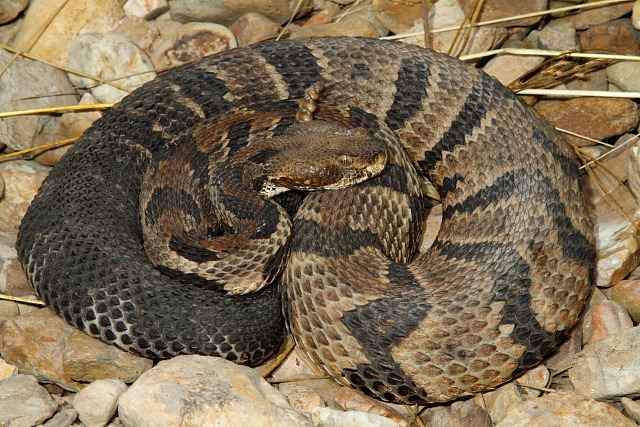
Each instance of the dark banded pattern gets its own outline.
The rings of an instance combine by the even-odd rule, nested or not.
[[[344,95],[335,99],[377,114],[398,138],[410,161],[395,151],[384,174],[354,188],[308,196],[294,220],[294,242],[283,280],[288,297],[287,316],[296,340],[312,360],[341,383],[351,385],[373,397],[399,403],[420,403],[450,400],[495,387],[537,363],[561,342],[577,319],[590,289],[595,257],[591,225],[580,194],[576,161],[570,148],[555,131],[509,91],[479,71],[436,54],[403,56],[395,52],[398,57],[381,78],[395,78],[388,95],[372,106]],[[432,181],[443,200],[443,223],[436,242],[422,255],[412,251],[422,226],[424,210],[418,183],[408,180],[414,167]],[[354,81],[348,93],[379,92],[367,82]],[[341,75],[336,65],[331,65],[331,76]],[[330,90],[325,102],[335,102]],[[328,57],[325,44],[319,50]]]
[[[589,294],[595,261],[592,228],[580,191],[577,163],[570,147],[532,109],[489,76],[457,60],[407,44],[368,39],[320,38],[266,43],[225,52],[167,72],[131,94],[94,124],[47,177],[21,225],[17,246],[20,259],[39,296],[67,322],[104,341],[152,358],[195,353],[221,356],[240,363],[257,364],[275,351],[284,336],[284,312],[297,344],[319,367],[339,381],[374,397],[393,402],[420,403],[451,400],[493,388],[527,369],[555,349],[575,324]],[[297,105],[311,87],[320,93],[313,119],[350,129],[366,129],[367,136],[387,144],[388,157],[385,172],[361,184],[339,190],[277,195],[294,222],[271,200],[250,196],[267,178],[254,174],[255,165],[278,159],[280,151],[256,143],[286,137],[295,125]],[[223,295],[230,283],[189,268],[193,265],[220,261],[231,277],[276,277],[284,267],[278,285],[233,298]],[[423,189],[429,179],[443,200],[443,223],[432,247],[419,251],[426,211]],[[142,238],[160,223],[167,233],[154,235],[166,250],[154,255]],[[330,136],[313,131],[307,137],[322,147]],[[164,258],[157,268],[154,257]]]
[[[430,63],[423,58],[411,57],[402,60],[398,73],[398,77],[396,81],[396,90],[393,98],[393,102],[386,116],[385,121],[389,128],[394,131],[400,128],[404,127],[405,120],[415,117],[423,108],[422,100],[425,95],[423,87],[429,86],[430,68]],[[416,80],[421,81],[421,86],[416,88],[411,83]]]
[[[456,146],[467,144],[466,138],[472,135],[473,130],[480,126],[481,120],[485,118],[486,109],[490,103],[488,99],[490,95],[485,92],[487,86],[491,86],[489,77],[485,75],[481,75],[477,85],[473,87],[459,113],[451,123],[441,139],[429,152],[425,153],[425,158],[429,165],[443,160],[443,152],[453,152]]]
[[[322,69],[320,65],[313,49],[303,46],[287,51],[282,50],[279,46],[271,44],[258,45],[253,48],[270,64],[273,66],[288,88],[290,99],[300,99],[304,97],[304,91],[312,86],[314,83],[322,81],[321,73]]]

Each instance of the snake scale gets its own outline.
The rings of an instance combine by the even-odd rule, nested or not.
[[[122,100],[93,125],[49,174],[21,224],[17,245],[19,257],[40,298],[69,323],[106,342],[148,357],[163,358],[192,353],[216,355],[245,364],[257,364],[275,352],[284,336],[286,318],[297,343],[310,359],[339,382],[385,401],[412,403],[447,401],[489,389],[516,376],[554,350],[577,321],[590,290],[595,261],[592,228],[578,182],[578,164],[570,147],[559,134],[513,93],[476,68],[436,52],[405,44],[378,40],[331,37],[268,42],[220,53],[166,72]],[[225,184],[227,179],[212,179],[212,170],[245,149],[244,160],[255,163],[274,156],[274,149],[256,150],[253,141],[297,134],[325,143],[321,125],[293,132],[298,104],[315,84],[323,87],[310,123],[327,123],[386,142],[388,157],[382,174],[344,189],[300,193],[287,209],[294,216],[291,230],[261,222],[249,233],[208,222],[194,208],[207,209],[214,199],[242,224],[245,210],[268,202],[223,196],[197,201],[185,191],[172,189],[171,174],[189,176],[193,185]],[[144,247],[141,217],[152,227],[163,214],[171,232],[172,220],[193,228],[201,238],[226,238],[238,232],[247,244],[277,240],[283,245],[260,256],[264,276],[283,270],[276,284],[242,295],[227,295],[214,285],[220,280],[184,271],[171,273],[151,264]],[[423,253],[415,250],[422,238],[425,210],[423,179],[430,179],[443,201],[443,220],[436,241]],[[186,237],[165,239],[165,244],[178,258],[197,263],[223,258],[198,242],[190,249]],[[227,265],[227,271],[242,276],[249,257],[237,267]],[[243,171],[230,165],[228,170],[242,181]],[[162,193],[187,194],[173,199]],[[176,156],[180,166],[169,166]],[[177,208],[177,200],[189,202]]]

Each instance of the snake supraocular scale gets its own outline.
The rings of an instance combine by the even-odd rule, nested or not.
[[[172,198],[156,204],[140,191],[155,184],[143,181],[150,170],[171,161],[176,149],[193,153],[182,155],[182,167],[195,182],[210,182],[213,168],[252,143],[256,134],[276,137],[294,127],[297,104],[315,84],[323,87],[314,118],[361,128],[388,143],[388,163],[381,175],[350,188],[309,193],[294,217],[290,254],[280,278],[289,324],[299,346],[320,366],[340,382],[387,401],[414,403],[450,400],[496,386],[540,361],[562,341],[576,322],[589,293],[595,260],[591,225],[578,182],[578,166],[570,146],[528,106],[489,76],[450,57],[409,45],[372,39],[320,38],[258,44],[218,54],[168,72],[132,93],[95,123],[51,172],[22,222],[17,246],[20,258],[39,296],[69,323],[105,341],[146,356],[165,357],[191,353],[214,354],[243,363],[258,363],[275,351],[285,331],[278,287],[272,285],[248,295],[226,296],[204,283],[191,285],[166,274],[151,265],[144,251],[139,214],[141,200],[151,220],[165,213]],[[420,177],[429,177],[443,200],[443,222],[435,243],[423,255],[415,252],[421,238],[424,210]],[[247,120],[230,120],[216,143],[203,150],[195,141],[202,129],[213,129],[235,113],[247,115]],[[191,252],[181,242],[167,243],[171,250],[189,259],[217,258],[203,247]],[[198,228],[199,214],[192,207],[208,205],[185,196],[192,206],[181,207],[168,218],[187,216],[190,226]],[[224,237],[225,227],[209,226],[196,230],[201,236]],[[252,237],[269,238],[283,230],[265,224]],[[265,272],[280,268],[268,255]],[[229,209],[242,217],[234,203]]]

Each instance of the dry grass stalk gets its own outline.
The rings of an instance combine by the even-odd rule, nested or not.
[[[581,63],[571,59],[565,55],[561,55],[546,60],[536,68],[527,72],[507,86],[515,92],[529,89],[550,88],[576,78],[583,80],[588,79],[587,74],[593,71],[602,69],[612,61],[605,59],[594,59]]]
[[[4,294],[0,294],[0,300],[3,300],[15,302],[19,304],[33,305],[41,307],[43,307],[46,305],[43,301],[33,299],[18,297],[13,296]]]

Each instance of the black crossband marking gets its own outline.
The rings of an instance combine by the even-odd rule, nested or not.
[[[256,51],[270,64],[275,67],[280,76],[289,87],[289,94],[290,98],[302,98],[304,95],[304,91],[310,87],[315,83],[323,80],[321,73],[322,69],[318,64],[318,60],[313,54],[312,49],[299,44],[290,44],[287,49],[283,49],[274,44],[252,45],[252,49]]]
[[[394,95],[393,103],[386,116],[385,122],[391,130],[397,130],[404,127],[405,120],[416,116],[417,113],[423,109],[422,99],[426,96],[426,92],[424,88],[429,86],[430,69],[431,65],[426,59],[418,57],[404,58],[398,71],[398,76],[395,82],[396,92]]]

